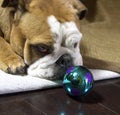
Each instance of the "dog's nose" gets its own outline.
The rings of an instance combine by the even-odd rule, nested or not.
[[[56,63],[57,64],[62,67],[66,68],[72,66],[73,65],[73,61],[71,56],[69,54],[65,54],[61,56]]]

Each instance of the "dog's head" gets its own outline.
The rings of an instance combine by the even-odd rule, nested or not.
[[[2,5],[4,7],[10,7],[14,8],[14,23],[15,27],[19,28],[19,30],[22,35],[25,39],[23,51],[23,56],[26,64],[29,65],[28,71],[28,75],[29,74],[33,76],[51,79],[61,78],[69,66],[78,65],[82,65],[82,58],[80,52],[79,45],[82,35],[79,29],[79,17],[80,19],[84,16],[85,10],[82,9],[81,11],[77,9],[75,4],[73,2],[77,0],[2,0],[4,1]]]

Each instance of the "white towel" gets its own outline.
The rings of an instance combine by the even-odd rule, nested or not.
[[[30,91],[34,90],[43,89],[57,87],[62,85],[62,81],[52,81],[48,80],[35,77],[29,76],[28,75],[26,76],[11,75],[4,72],[0,70],[0,94],[6,94],[19,92]],[[111,72],[113,71],[101,70],[95,70],[91,69],[90,71],[92,72],[94,79],[95,80],[109,79],[111,78],[120,77],[120,74],[119,73]]]

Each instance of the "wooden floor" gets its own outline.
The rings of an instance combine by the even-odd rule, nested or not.
[[[120,79],[111,79],[113,80],[108,80],[104,81],[96,82],[92,91],[87,96],[80,98],[73,98],[67,95],[63,88],[61,87],[53,89],[49,89],[40,91],[29,92],[16,94],[8,95],[1,95],[0,98],[0,115],[120,115]]]

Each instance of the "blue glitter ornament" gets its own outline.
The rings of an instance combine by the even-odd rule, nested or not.
[[[81,96],[86,94],[92,89],[94,80],[93,81],[93,76],[91,72],[86,68],[82,66],[74,66],[69,68],[68,68],[64,77],[63,82],[63,86],[65,90],[69,95],[74,96]]]

